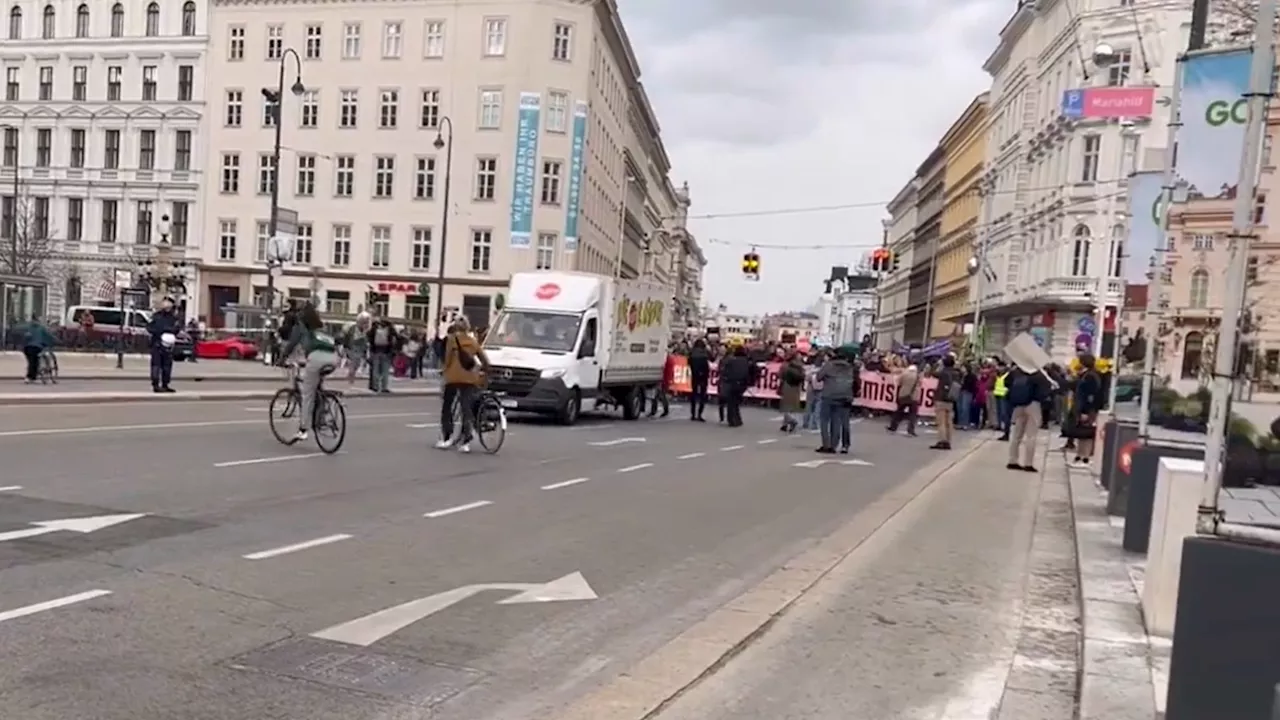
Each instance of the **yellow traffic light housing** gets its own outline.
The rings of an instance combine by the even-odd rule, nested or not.
[[[760,259],[758,254],[754,252],[750,252],[743,255],[742,264],[742,272],[749,279],[759,279],[760,263]]]

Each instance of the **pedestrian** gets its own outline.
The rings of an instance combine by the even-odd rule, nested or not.
[[[964,430],[977,427],[976,410],[975,402],[978,390],[978,376],[971,362],[965,362],[960,370],[960,380],[961,384],[960,393],[957,405],[957,416],[956,423],[957,429]]]
[[[174,360],[173,353],[177,333],[181,330],[181,323],[174,310],[174,301],[172,297],[166,297],[162,300],[160,308],[153,313],[147,327],[150,338],[150,378],[154,393],[171,393],[176,392],[171,388],[172,372]]]
[[[706,341],[702,338],[698,338],[694,343],[689,353],[688,362],[691,383],[690,406],[690,420],[698,422],[706,422],[703,416],[706,406],[711,370],[711,360]]]
[[[780,374],[780,409],[783,415],[783,421],[780,430],[785,433],[794,433],[800,424],[796,417],[801,410],[801,397],[806,377],[805,368],[799,353],[793,352],[784,365]]]
[[[1038,372],[1033,375],[1016,366],[1008,373],[1006,382],[1007,392],[1006,398],[1011,419],[1010,440],[1007,469],[1037,472],[1034,462],[1036,439],[1041,423],[1042,402],[1049,394],[1048,383],[1042,382]]]
[[[441,439],[435,444],[438,449],[456,448],[459,452],[468,453],[475,429],[475,408],[478,389],[489,366],[489,361],[480,344],[471,333],[468,319],[460,315],[450,327],[445,343],[442,374],[443,384],[441,420]],[[461,428],[455,428],[455,407],[461,422]]]
[[[367,365],[368,351],[368,345],[367,334],[372,323],[372,318],[370,314],[362,311],[357,316],[356,320],[344,330],[343,345],[349,385],[353,386],[357,374]]]
[[[820,431],[820,425],[822,398],[821,400],[822,380],[817,377],[824,361],[825,353],[820,351],[810,356],[806,369],[805,413],[802,424],[802,428],[809,431]]]
[[[1092,458],[1096,433],[1096,424],[1097,414],[1102,408],[1104,402],[1101,378],[1095,367],[1095,359],[1093,355],[1085,353],[1079,356],[1080,372],[1075,384],[1071,411],[1074,416],[1070,436],[1077,440],[1076,455],[1073,462],[1077,464],[1088,465]]]
[[[717,405],[719,422],[723,424],[726,420],[728,397],[725,381],[724,366],[733,353],[727,348],[722,348],[716,366]]]
[[[997,421],[997,429],[1002,433],[999,439],[1003,441],[1008,441],[1010,437],[1010,409],[1007,399],[1010,369],[1004,365],[1003,361],[997,361],[996,374],[993,391],[996,403]]]
[[[918,393],[920,386],[920,372],[918,366],[912,361],[901,374],[896,377],[895,407],[887,429],[891,433],[896,433],[898,427],[905,418],[907,425],[907,434],[912,437],[916,436],[916,425],[918,417],[919,403]]]
[[[187,334],[191,341],[191,351],[188,360],[193,363],[197,362],[198,349],[202,336],[202,322],[193,317],[187,324]]]
[[[39,377],[39,367],[41,355],[55,345],[55,340],[52,334],[36,315],[33,315],[23,332],[23,352],[26,362],[25,383],[33,383]]]
[[[679,356],[669,348],[664,364],[662,380],[653,397],[648,417],[654,417],[657,413],[660,404],[662,408],[662,418],[666,418],[670,411],[670,394],[675,378],[675,371]]]
[[[400,335],[394,325],[385,317],[377,317],[373,321],[366,336],[368,342],[370,361],[370,380],[369,389],[373,392],[385,394],[390,392],[390,375],[393,359],[402,343]]]
[[[936,373],[937,385],[935,391],[935,416],[939,438],[937,442],[930,447],[933,449],[948,450],[952,449],[952,441],[955,429],[957,406],[962,390],[962,385],[953,355],[948,355],[942,359],[941,366]]]
[[[839,348],[820,369],[818,375],[823,384],[822,395],[822,407],[820,420],[821,430],[821,444],[816,452],[826,454],[834,454],[838,451],[843,454],[847,454],[851,443],[850,420],[853,401],[855,375],[849,352],[844,348]]]
[[[721,363],[720,392],[725,399],[726,420],[729,427],[741,427],[743,423],[741,412],[742,401],[752,383],[754,366],[747,354],[747,349],[739,344]]]

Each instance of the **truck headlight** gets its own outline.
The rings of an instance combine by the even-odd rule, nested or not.
[[[565,373],[565,369],[555,368],[548,369],[541,370],[541,378],[546,379],[550,379],[562,377]]]

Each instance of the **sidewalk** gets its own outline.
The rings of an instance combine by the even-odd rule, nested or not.
[[[154,394],[146,377],[125,380],[115,379],[108,381],[80,380],[61,380],[55,385],[0,383],[0,406],[68,404],[98,404],[128,402],[169,402],[263,400],[270,398],[287,383],[278,370],[272,378],[242,378],[232,381],[224,379],[196,380],[180,376],[175,378],[172,386],[177,392],[170,394]],[[439,395],[439,383],[433,380],[393,379],[390,386],[392,397]],[[326,387],[344,395],[353,397],[372,396],[363,379],[357,381],[353,388],[341,379],[326,383]]]
[[[671,661],[647,676],[648,661],[625,675],[633,693],[666,682],[671,695],[652,712],[628,703],[622,692],[607,687],[594,708],[568,717],[653,718],[662,720],[1072,720],[1076,709],[1080,643],[1077,577],[1068,493],[1062,474],[1030,474],[1005,470],[1007,445],[973,433],[962,433],[954,451],[938,454],[936,463],[888,493],[906,503],[858,539],[846,540],[873,506],[815,548],[830,559],[835,545],[848,544],[796,598],[772,613],[767,622],[685,686],[670,687]],[[783,574],[817,567],[804,554],[778,571]],[[689,645],[707,640],[711,632],[694,627]],[[776,598],[779,585],[768,579],[759,591]],[[729,607],[764,606],[745,597]]]

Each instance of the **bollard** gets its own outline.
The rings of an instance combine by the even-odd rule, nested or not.
[[[1277,683],[1274,688],[1273,703],[1271,714],[1271,720],[1280,720],[1280,683]]]

